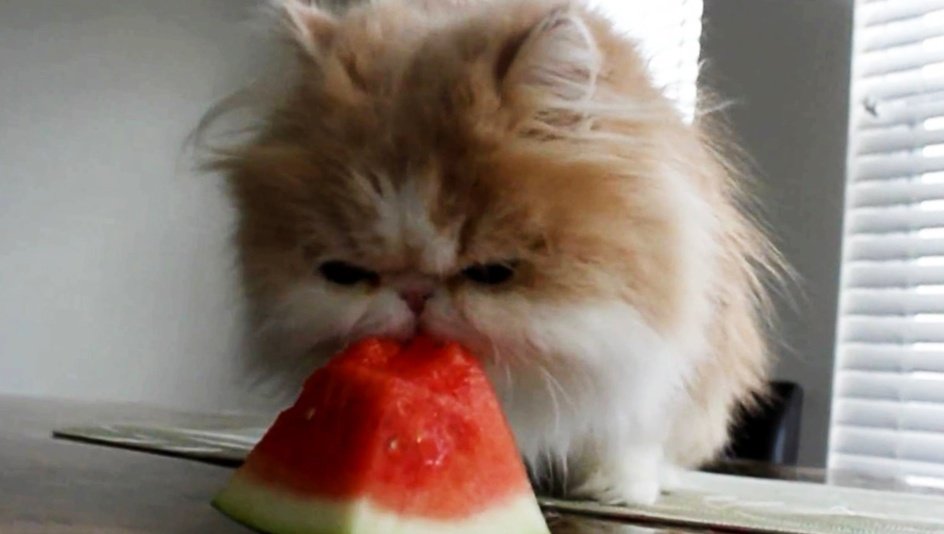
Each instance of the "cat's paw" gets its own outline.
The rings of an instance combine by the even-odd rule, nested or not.
[[[618,484],[608,476],[604,475],[602,471],[596,471],[575,487],[570,488],[568,492],[568,497],[575,499],[582,499],[591,500],[602,504],[617,505],[626,503],[625,496],[622,495]]]
[[[643,478],[630,480],[623,482],[617,489],[619,495],[623,504],[652,505],[657,501],[661,494],[661,485],[658,479],[647,479]]]
[[[571,497],[576,498],[590,499],[604,504],[617,505],[633,504],[638,505],[652,505],[658,500],[662,488],[657,471],[645,474],[637,473],[629,474],[624,472],[616,477],[618,471],[605,473],[600,471],[588,477],[583,483],[572,489],[569,493]]]
[[[615,489],[625,502],[631,504],[650,505],[655,503],[659,497],[662,489],[663,453],[662,449],[657,447],[642,447],[629,450],[613,472],[617,477]]]
[[[660,475],[661,487],[664,492],[672,492],[679,489],[682,483],[682,477],[685,471],[684,469],[668,462],[662,465],[662,470]]]

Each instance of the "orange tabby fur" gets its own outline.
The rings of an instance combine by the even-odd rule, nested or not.
[[[286,91],[266,107],[250,141],[220,153],[215,166],[225,172],[239,213],[238,243],[245,284],[267,363],[289,369],[301,359],[315,365],[342,344],[364,335],[410,336],[417,328],[464,342],[484,358],[536,478],[566,492],[650,503],[674,468],[697,466],[723,449],[734,410],[763,390],[768,360],[762,333],[763,277],[774,257],[764,237],[743,212],[738,184],[699,126],[687,124],[651,82],[633,44],[580,2],[541,0],[373,0],[340,13],[290,0],[278,8],[297,57]],[[318,265],[338,259],[378,273],[377,282],[342,288],[319,277]],[[460,274],[468,265],[514,261],[514,279],[497,287],[476,286]],[[419,284],[432,295],[423,314],[412,314],[397,294]]]

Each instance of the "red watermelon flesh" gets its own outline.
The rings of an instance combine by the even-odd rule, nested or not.
[[[544,534],[548,532],[534,497],[515,443],[493,392],[478,361],[458,345],[419,337],[405,344],[372,338],[354,345],[308,379],[296,404],[282,413],[213,504],[225,513],[255,528],[276,534],[496,534]]]

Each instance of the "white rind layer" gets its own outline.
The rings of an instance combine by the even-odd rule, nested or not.
[[[505,504],[463,519],[451,520],[438,520],[416,517],[408,517],[384,510],[365,498],[345,502],[308,499],[289,493],[270,488],[237,475],[213,502],[216,507],[233,518],[253,528],[273,534],[549,534],[549,530],[533,495],[526,493]]]

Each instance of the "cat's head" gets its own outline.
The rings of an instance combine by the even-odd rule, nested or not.
[[[224,155],[218,165],[226,172],[239,212],[238,239],[246,285],[261,332],[275,359],[325,355],[350,340],[369,335],[407,337],[418,329],[466,343],[495,370],[538,369],[559,376],[585,368],[605,376],[623,353],[647,351],[655,358],[663,340],[700,335],[716,260],[717,221],[711,209],[715,164],[669,102],[653,86],[632,44],[617,36],[602,17],[566,2],[432,2],[389,0],[368,3],[340,14],[290,0],[284,7],[284,27],[294,43],[298,67],[289,90],[276,102],[252,141]]]

